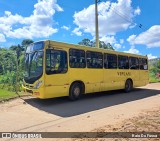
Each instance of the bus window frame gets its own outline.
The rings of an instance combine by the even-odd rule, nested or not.
[[[118,59],[117,61],[118,57],[117,54],[108,53],[104,53],[104,62],[105,64],[105,55],[107,58],[107,66],[106,68],[104,64],[104,66],[105,69],[117,69],[118,67]],[[109,55],[116,56],[116,63],[116,67],[107,67],[109,66],[108,57],[109,56],[111,56]],[[112,61],[112,63],[115,63],[115,62]],[[110,60],[110,62],[111,62],[111,61]]]
[[[68,55],[67,51],[58,49],[46,49],[45,54],[45,74],[48,75],[62,74],[66,74],[68,71],[68,57],[67,53]],[[67,68],[66,66],[66,71],[62,73],[61,71],[61,73],[57,71],[57,73],[52,73],[48,74],[47,71],[47,50],[48,50],[52,51],[50,50],[55,51],[61,51],[65,53],[66,55],[66,62]],[[51,56],[50,57],[50,64],[51,62]],[[56,70],[52,71],[55,72],[56,72]],[[49,53],[51,54],[51,52]],[[52,52],[52,54],[53,54],[53,53]]]
[[[102,52],[99,52],[87,50],[86,53],[86,67],[89,69],[103,69],[104,68],[103,64],[104,60],[104,58],[103,60],[104,56]],[[102,67],[88,67],[88,59],[87,54],[88,52],[93,53],[98,53],[102,55],[102,65],[101,63]],[[95,56],[97,57],[97,55]],[[98,54],[98,56],[99,56],[99,55]],[[99,59],[100,58],[98,58],[98,59]],[[90,60],[91,60],[91,59],[90,58]],[[96,58],[96,59],[97,59],[97,58]]]
[[[125,55],[118,55],[118,69],[127,70],[129,70],[129,61],[129,57]],[[127,57],[127,61],[128,59],[127,63],[124,63],[127,64],[128,63],[127,67],[126,69],[126,64],[125,67],[124,68],[120,68],[119,63],[119,59],[120,61],[119,57]]]
[[[87,64],[86,63],[86,54],[85,50],[78,49],[72,48],[70,48],[68,54],[69,59],[68,57],[69,63],[69,67],[72,68],[76,68],[81,69],[86,68]],[[84,67],[73,67],[71,66],[70,57],[71,56],[70,53],[71,50],[83,51],[84,55],[84,59],[85,63],[84,61],[85,65]]]
[[[143,70],[148,70],[148,59],[146,58],[141,57],[140,59],[139,57],[139,70]],[[147,67],[147,69],[144,69],[144,65],[146,64],[143,64],[143,60],[145,59]],[[141,65],[143,65],[143,69],[141,67]],[[140,62],[140,60],[141,60],[141,61]]]
[[[140,68],[139,66],[141,65],[139,64],[139,58],[138,57],[134,57],[134,56],[129,56],[129,68],[130,70],[139,70]],[[138,65],[136,64],[136,68],[135,69],[134,68],[131,68],[130,60],[131,58],[135,58],[136,60],[138,60]],[[138,66],[138,67],[137,67]]]

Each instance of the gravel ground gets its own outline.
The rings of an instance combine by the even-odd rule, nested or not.
[[[85,133],[79,138],[53,138],[31,139],[21,139],[22,140],[31,141],[31,140],[35,141],[39,140],[52,141],[59,140],[64,141],[73,141],[77,140],[84,141],[105,141],[103,140],[120,141],[132,140],[135,141],[146,141],[150,140],[155,141],[160,141],[160,138],[106,138],[106,132],[140,132],[138,133],[147,132],[160,132],[160,83],[156,83],[152,84],[148,84],[147,86],[134,89],[131,93],[124,93],[121,91],[114,91],[98,93],[98,94],[87,95],[78,101],[71,102],[66,98],[62,98],[43,100],[38,99],[31,96],[20,99],[19,98],[11,100],[6,102],[0,103],[0,131],[3,132],[50,132],[54,133],[59,132],[69,132],[74,134],[74,132],[80,132]],[[95,132],[94,137],[96,138],[83,138],[86,132]],[[19,141],[20,139],[10,139],[13,140]]]
[[[114,125],[107,125],[93,130],[90,132],[97,132],[95,138],[83,138],[88,136],[86,135],[81,135],[82,139],[72,139],[75,141],[77,140],[82,141],[103,141],[107,140],[114,141],[137,141],[141,140],[142,141],[160,141],[160,138],[117,138],[113,139],[109,138],[105,138],[107,132],[134,132],[141,133],[139,135],[144,134],[142,135],[146,135],[145,131],[146,132],[159,132],[159,136],[160,134],[160,107],[158,107],[151,110],[146,110],[138,116],[131,118],[130,118],[126,120],[121,122]],[[100,137],[102,138],[97,138]]]

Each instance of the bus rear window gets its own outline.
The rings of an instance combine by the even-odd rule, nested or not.
[[[141,70],[148,70],[148,63],[146,58],[139,58],[139,62],[140,66],[139,65],[140,69]]]

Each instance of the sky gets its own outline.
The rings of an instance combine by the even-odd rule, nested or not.
[[[35,41],[50,39],[57,41],[78,44],[82,39],[87,38],[94,41],[95,39],[95,0],[0,0],[0,47],[9,47],[12,45],[16,45],[21,43],[23,39],[31,39]],[[98,5],[99,33],[99,39],[105,43],[109,43],[113,46],[116,51],[133,53],[143,55],[148,55],[149,59],[160,58],[160,0],[112,0],[108,1],[104,0],[99,0]]]

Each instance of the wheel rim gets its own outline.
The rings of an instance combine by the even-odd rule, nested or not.
[[[130,82],[127,82],[126,85],[126,89],[129,90],[130,90],[131,87]]]
[[[77,98],[80,94],[80,88],[79,87],[75,87],[74,92],[74,94]]]

